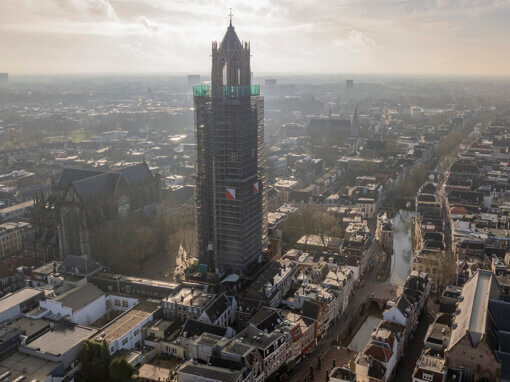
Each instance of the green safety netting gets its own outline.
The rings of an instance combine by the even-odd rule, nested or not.
[[[249,85],[251,86],[243,85],[239,85],[235,86],[224,86],[224,94],[226,97],[233,98],[247,96],[256,96],[260,95],[260,85]],[[211,96],[211,89],[210,85],[199,85],[197,86],[193,86],[193,96],[198,97],[206,97]]]
[[[196,86],[193,86],[193,96],[197,97],[201,97],[210,96],[211,88],[209,85],[200,85]]]

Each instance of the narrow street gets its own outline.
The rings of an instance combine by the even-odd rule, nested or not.
[[[297,382],[306,381],[312,382],[309,378],[310,374],[310,366],[314,366],[313,381],[326,381],[326,370],[331,370],[334,358],[337,366],[345,364],[356,355],[356,352],[339,347],[333,345],[338,337],[349,327],[351,320],[356,319],[355,315],[358,310],[358,307],[362,304],[371,296],[382,299],[392,299],[400,293],[399,288],[377,280],[377,275],[380,269],[381,263],[377,262],[373,269],[365,275],[364,284],[360,288],[356,289],[346,312],[343,317],[339,318],[336,323],[331,326],[324,337],[313,352],[307,355],[295,368],[289,380]],[[319,355],[321,358],[321,370],[317,369]]]

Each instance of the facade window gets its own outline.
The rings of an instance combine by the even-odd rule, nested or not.
[[[127,300],[123,300],[122,302],[122,306],[124,307],[128,307],[128,301]]]
[[[120,306],[121,304],[120,303],[120,299],[116,298],[115,299],[115,304],[116,306]]]
[[[126,337],[122,342],[123,347],[128,341],[128,338]]]
[[[111,347],[110,352],[112,355],[114,352],[114,347]]]
[[[424,373],[423,374],[423,379],[426,381],[431,381],[433,380],[433,376],[432,374]]]
[[[139,329],[136,329],[133,334],[133,336],[137,336],[139,333]]]

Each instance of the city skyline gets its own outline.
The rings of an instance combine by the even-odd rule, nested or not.
[[[505,47],[510,35],[510,28],[506,22],[510,14],[510,4],[499,0],[487,1],[470,0],[448,1],[302,1],[298,2],[265,0],[247,4],[240,1],[196,1],[192,2],[151,0],[76,0],[70,1],[50,0],[21,2],[8,0],[0,6],[0,41],[8,53],[2,61],[1,70],[15,75],[32,74],[57,74],[116,73],[123,74],[208,72],[209,58],[207,52],[210,36],[219,36],[228,24],[229,7],[233,9],[235,25],[242,26],[244,39],[253,42],[256,52],[252,69],[257,73],[301,73],[408,74],[509,75],[510,52]]]

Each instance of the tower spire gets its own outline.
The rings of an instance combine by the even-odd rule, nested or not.
[[[230,8],[230,11],[228,15],[230,20],[229,26],[232,27],[232,19],[233,15],[232,12],[232,8]]]

